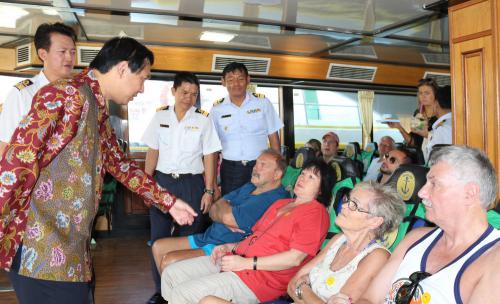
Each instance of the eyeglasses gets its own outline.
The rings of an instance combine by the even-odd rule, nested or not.
[[[403,284],[398,290],[395,297],[395,304],[409,304],[413,298],[413,297],[420,282],[430,276],[432,274],[422,271],[418,271],[411,274],[409,278],[410,282]]]
[[[388,153],[387,153],[382,156],[392,164],[396,163],[396,161],[399,162],[399,161],[396,157],[388,155],[390,154]]]
[[[371,214],[369,211],[358,207],[358,203],[350,198],[350,197],[346,195],[343,199],[343,204],[347,204],[347,207],[350,209],[348,210],[362,212],[364,213]]]

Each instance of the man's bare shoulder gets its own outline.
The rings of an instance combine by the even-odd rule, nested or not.
[[[494,245],[486,251],[466,269],[461,280],[460,287],[460,292],[463,302],[476,303],[498,303],[498,299],[500,296],[500,290],[496,288],[498,283],[500,280],[500,272],[497,270],[500,265],[500,242],[497,241],[495,245]]]
[[[402,254],[406,253],[407,249],[424,236],[436,228],[434,227],[420,227],[422,228],[418,228],[414,229],[407,234],[396,248],[395,253],[399,253],[401,252]]]

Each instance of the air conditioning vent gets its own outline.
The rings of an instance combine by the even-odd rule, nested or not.
[[[225,66],[230,63],[235,62],[243,63],[247,67],[249,74],[268,75],[271,61],[271,58],[255,57],[251,57],[228,55],[214,54],[212,65],[212,72],[222,72]]]
[[[77,46],[77,65],[86,66],[88,66],[96,56],[100,50],[102,48],[100,47],[81,46]]]
[[[375,50],[373,46],[369,45],[360,45],[358,46],[350,46],[343,48],[339,50],[330,50],[329,53],[331,55],[336,55],[354,57],[359,57],[376,59],[378,58]]]
[[[237,46],[241,46],[251,48],[255,48],[270,49],[271,47],[270,41],[268,37],[253,35],[247,35],[239,34],[236,36],[229,42],[226,44]]]
[[[31,64],[31,43],[27,44],[16,47],[16,66],[26,65],[27,64]]]
[[[451,77],[449,73],[444,73],[430,72],[426,71],[424,74],[424,78],[431,78],[435,80],[438,84],[438,85],[442,86],[447,85],[451,85]]]
[[[440,65],[444,65],[449,66],[450,64],[450,59],[449,54],[437,53],[421,53],[425,63],[427,64]]]
[[[365,66],[360,66],[339,64],[335,64],[331,63],[326,77],[327,79],[338,80],[358,81],[369,82],[373,82],[375,78],[376,70],[377,72],[377,67]]]

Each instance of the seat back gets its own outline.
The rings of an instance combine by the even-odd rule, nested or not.
[[[349,142],[345,147],[342,156],[348,158],[349,158],[353,160],[357,160],[360,158],[361,150],[359,143],[355,142]]]
[[[489,224],[491,224],[494,228],[499,229],[500,229],[500,214],[497,209],[492,209],[487,212],[487,217]]]
[[[315,152],[312,148],[306,147],[300,147],[296,152],[294,157],[290,163],[291,166],[295,168],[302,168],[303,165],[309,161],[315,158],[316,158]]]
[[[361,152],[359,161],[360,160],[363,164],[363,174],[366,174],[370,164],[374,157],[376,152],[378,151],[378,147],[376,142],[371,142],[366,145],[365,149]]]
[[[426,184],[426,175],[429,169],[423,166],[407,164],[409,165],[402,165],[396,170],[387,183],[389,185],[395,188],[405,203],[406,205],[406,211],[402,222],[399,227],[385,236],[384,241],[385,244],[390,251],[393,251],[406,234],[414,228],[425,226],[435,226],[425,218],[425,208],[418,196],[418,192]]]
[[[300,174],[302,170],[302,166],[309,161],[316,157],[313,149],[306,147],[302,147],[297,150],[294,157],[287,168],[282,178],[281,182],[284,188],[293,196],[293,189],[297,179]]]
[[[354,187],[356,183],[360,182],[361,173],[360,168],[356,163],[360,161],[358,161],[342,157],[335,157],[329,164],[336,173],[337,181],[332,190],[332,200],[328,208],[328,212],[330,217],[330,227],[323,246],[337,233],[341,232],[341,229],[335,224],[335,220],[342,206],[342,200],[344,196],[349,194]]]
[[[412,158],[413,163],[419,165],[425,165],[425,159],[422,150],[414,147],[406,146],[408,145],[403,145],[402,148],[406,149],[410,154],[410,158]]]

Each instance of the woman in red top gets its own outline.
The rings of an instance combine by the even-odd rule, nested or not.
[[[296,199],[284,199],[276,201],[253,227],[253,233],[240,243],[220,245],[214,249],[211,257],[201,257],[175,263],[166,268],[162,275],[162,295],[169,303],[196,303],[205,296],[212,295],[234,303],[258,303],[275,299],[286,293],[288,282],[301,267],[316,255],[329,227],[329,220],[325,205],[329,204],[331,197],[331,191],[335,178],[331,168],[319,160],[314,160],[306,164],[294,188]]]

